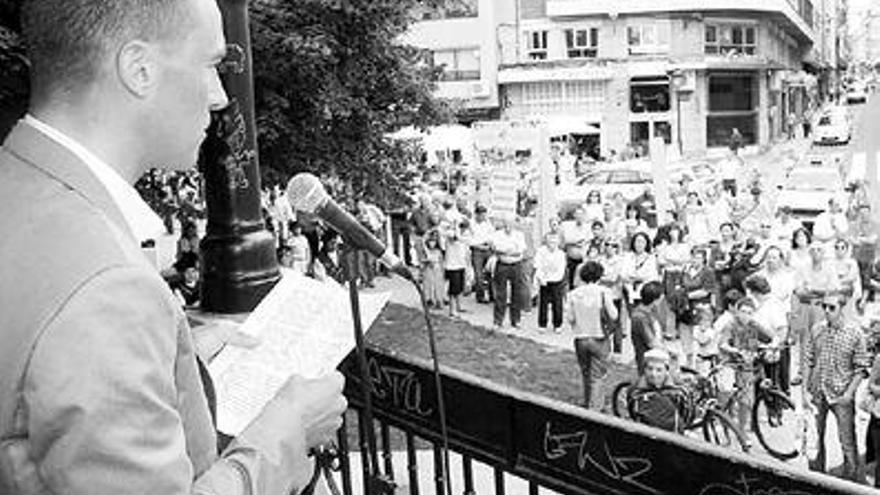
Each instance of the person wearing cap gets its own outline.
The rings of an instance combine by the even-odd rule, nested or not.
[[[474,273],[474,292],[478,303],[489,303],[492,299],[492,290],[486,266],[491,254],[491,241],[496,232],[494,225],[487,217],[487,209],[483,204],[478,204],[475,209],[475,218],[471,225],[471,234],[470,241],[471,257]]]
[[[825,428],[828,412],[833,413],[837,421],[838,434],[844,462],[843,477],[856,482],[864,481],[859,459],[855,434],[855,394],[860,382],[869,375],[870,363],[865,336],[861,329],[845,320],[842,310],[847,298],[842,293],[826,294],[822,299],[822,308],[826,314],[825,321],[818,323],[814,329],[815,337],[807,348],[804,357],[806,390],[803,395],[804,407],[811,405],[816,408],[816,421],[819,441],[817,457],[809,462],[810,470],[826,472]]]
[[[674,383],[670,372],[671,356],[667,351],[660,349],[651,349],[644,354],[645,371],[640,377],[635,386],[628,391],[627,398],[628,409],[632,412],[632,417],[638,422],[670,431],[681,432],[690,420],[692,408],[692,401],[690,395],[686,389]]]

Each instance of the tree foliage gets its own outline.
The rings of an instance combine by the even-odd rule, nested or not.
[[[259,144],[262,168],[276,171],[285,176],[301,171],[317,173],[334,173],[351,186],[354,193],[364,195],[385,206],[390,206],[400,201],[400,193],[408,187],[420,154],[410,144],[385,140],[386,135],[406,125],[424,126],[447,120],[449,113],[445,106],[432,97],[434,74],[422,51],[398,42],[413,19],[412,11],[425,3],[416,0],[259,0],[252,4],[252,34]]]
[[[269,180],[284,180],[296,172],[331,173],[350,186],[351,195],[366,196],[387,208],[398,203],[410,184],[421,153],[412,143],[386,140],[385,135],[407,125],[425,126],[449,120],[450,112],[444,104],[432,97],[434,73],[423,51],[401,43],[401,37],[413,20],[414,8],[436,7],[448,0],[251,0],[250,6],[256,113],[261,167]],[[0,0],[0,135],[2,130],[2,112],[21,113],[27,100],[26,61],[17,36],[19,0]]]

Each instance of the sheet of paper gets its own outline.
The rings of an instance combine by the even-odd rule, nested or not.
[[[322,282],[286,269],[281,280],[261,302],[242,325],[239,331],[260,337],[261,343],[251,350],[228,346],[209,364],[209,371],[214,381],[217,398],[217,428],[228,435],[237,435],[254,419],[290,376],[297,375],[307,378],[315,378],[333,371],[355,345],[348,289],[333,282]],[[390,293],[361,294],[360,303],[363,328],[367,330],[386,304]]]

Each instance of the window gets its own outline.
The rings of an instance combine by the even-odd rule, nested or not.
[[[481,76],[480,71],[480,53],[478,48],[461,48],[463,49],[443,50],[434,51],[433,57],[434,65],[442,67],[443,69],[439,76],[439,81],[458,81],[479,80]]]
[[[606,80],[586,80],[584,81],[552,81],[532,82],[505,86],[508,97],[509,105],[506,113],[513,118],[526,118],[538,115],[601,115],[606,97]]]
[[[568,58],[594,58],[597,56],[598,40],[598,28],[590,28],[588,29],[569,29],[565,31],[567,54]]]
[[[756,55],[756,28],[753,26],[733,24],[710,24],[705,26],[705,53],[712,55],[728,55],[732,54],[749,55]]]
[[[629,51],[630,55],[641,54],[652,54],[668,52],[669,48],[669,24],[657,23],[646,24],[632,25],[627,28],[627,36]]]
[[[533,31],[527,33],[527,55],[532,60],[547,60],[548,32],[546,31]]]
[[[640,172],[633,170],[618,170],[613,172],[610,182],[618,184],[639,184],[645,182]]]
[[[666,77],[637,77],[630,80],[630,110],[635,113],[654,112],[667,112],[670,108],[670,98],[669,79]]]

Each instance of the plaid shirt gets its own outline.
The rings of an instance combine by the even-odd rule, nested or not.
[[[865,336],[858,327],[847,325],[839,329],[833,329],[824,322],[817,325],[814,332],[815,336],[811,345],[807,346],[804,358],[811,373],[808,389],[815,397],[824,396],[827,401],[833,402],[842,398],[853,379],[860,373],[865,377],[870,367],[870,357],[867,351]]]

